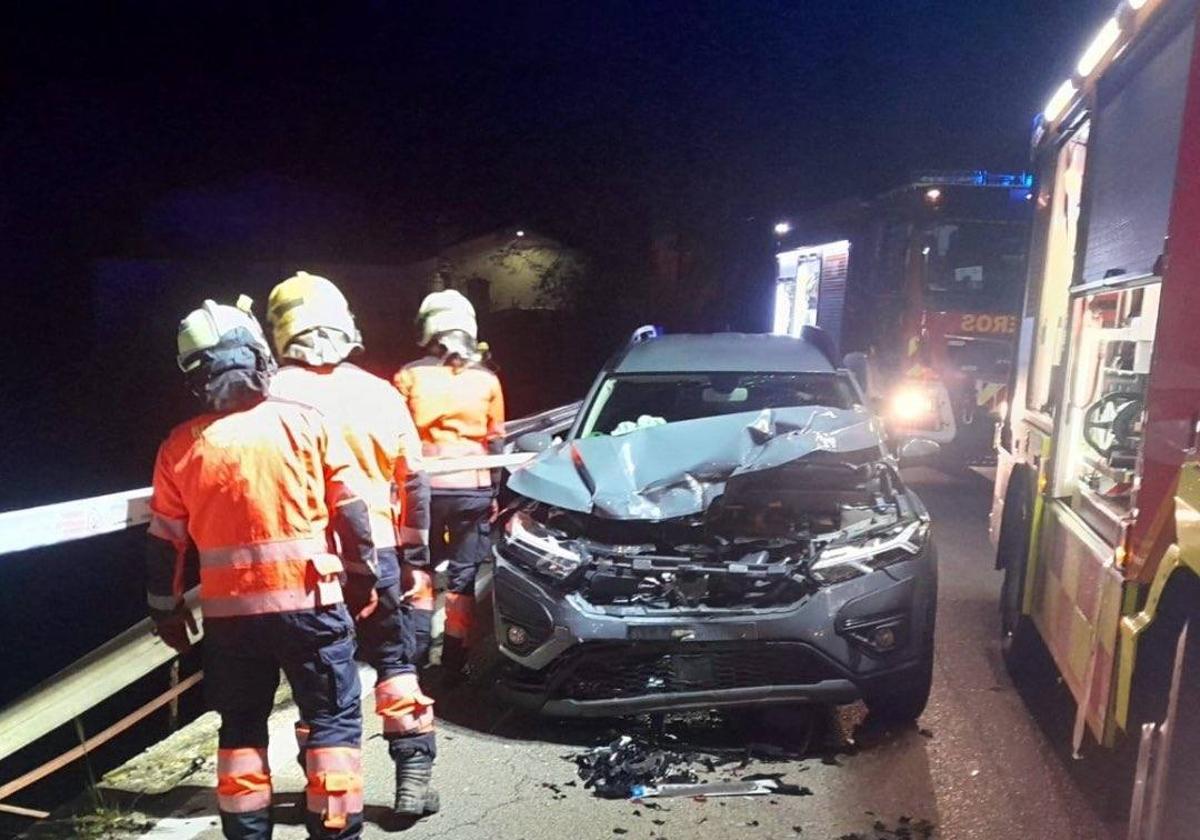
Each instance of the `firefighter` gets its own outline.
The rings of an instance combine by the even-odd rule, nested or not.
[[[468,299],[453,289],[428,294],[418,312],[420,343],[428,355],[402,368],[394,377],[394,383],[407,402],[421,437],[425,460],[480,455],[498,451],[503,444],[504,404],[500,382],[494,373],[479,363],[475,312]],[[433,566],[447,559],[449,568],[442,664],[448,675],[458,675],[464,670],[473,620],[475,581],[478,568],[487,555],[489,521],[497,487],[489,470],[469,470],[431,476],[431,546]],[[432,581],[422,569],[406,569],[423,595],[417,630],[420,660],[424,662],[428,654],[433,598]]]
[[[375,704],[396,770],[395,812],[403,816],[418,817],[438,810],[438,795],[429,785],[435,753],[433,701],[421,691],[415,667],[416,646],[409,606],[401,589],[398,545],[404,545],[407,561],[420,569],[428,567],[428,482],[420,463],[420,441],[406,405],[389,383],[347,361],[364,348],[346,299],[328,279],[300,272],[277,285],[270,294],[267,315],[272,341],[283,367],[270,384],[272,395],[316,405],[347,443],[353,455],[356,478],[368,502],[379,569],[378,581],[351,565],[347,569],[347,587],[354,592],[374,586],[378,593],[378,608],[358,626],[358,656],[376,670]],[[303,744],[304,722],[296,729]]]
[[[224,837],[246,840],[271,837],[271,772],[267,760],[268,720],[282,667],[301,712],[311,727],[306,760],[306,824],[310,838],[356,838],[362,835],[363,786],[360,749],[361,735],[360,684],[355,664],[353,612],[366,616],[373,609],[373,591],[355,598],[344,592],[339,579],[344,561],[374,579],[377,568],[365,501],[352,490],[349,453],[315,408],[268,397],[275,362],[244,295],[236,308],[207,301],[179,324],[177,361],[193,393],[204,403],[204,413],[174,428],[158,451],[154,473],[147,557],[147,585],[150,613],[164,642],[179,651],[188,649],[193,622],[182,595],[197,558],[201,604],[205,622],[204,670],[207,699],[221,716],[217,765],[217,795]],[[342,558],[331,549],[330,522],[341,543]]]

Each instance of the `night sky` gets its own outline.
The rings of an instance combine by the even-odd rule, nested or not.
[[[122,440],[107,446],[134,453],[128,474],[142,475],[142,457],[169,418],[191,404],[151,405],[164,386],[145,380],[174,376],[167,346],[92,347],[91,263],[101,257],[396,263],[428,255],[442,242],[507,225],[539,229],[630,275],[644,271],[651,237],[674,234],[726,288],[770,282],[773,221],[826,202],[891,187],[916,168],[1024,168],[1031,121],[1117,0],[849,0],[826,2],[444,4],[434,3],[263,3],[27,3],[6,11],[0,62],[3,127],[0,132],[0,264],[3,277],[0,431],[7,443],[2,472],[35,474],[39,499],[77,497],[57,476],[78,474],[79,458],[90,456],[97,486],[126,480],[95,440],[97,420],[144,440],[132,451]],[[199,224],[169,225],[171,196],[259,195],[234,209],[251,234],[233,242]],[[738,327],[765,314],[722,294],[711,296],[700,328]],[[669,324],[682,291],[665,289],[642,320]],[[19,482],[4,493],[9,504],[28,495]],[[182,312],[140,314],[173,325]],[[150,417],[143,428],[131,429],[129,417]],[[616,339],[599,330],[607,354]],[[44,468],[59,453],[58,472]]]
[[[137,250],[134,226],[146,203],[170,189],[220,183],[263,171],[296,179],[354,210],[355,228],[367,224],[372,236],[333,236],[337,244],[388,255],[419,247],[437,225],[473,230],[517,220],[585,240],[631,216],[655,224],[713,227],[776,215],[889,185],[915,168],[1023,167],[1030,121],[1116,0],[864,1],[822,2],[446,4],[406,3],[234,3],[25,4],[27,17],[5,27],[4,216],[34,212],[74,231],[95,254]]]

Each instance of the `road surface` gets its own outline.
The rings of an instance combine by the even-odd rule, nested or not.
[[[753,740],[791,746],[808,739],[810,758],[725,766],[725,774],[757,772],[782,773],[785,780],[809,788],[811,795],[708,800],[660,800],[660,806],[597,799],[575,782],[575,766],[565,757],[641,724],[619,722],[559,724],[508,713],[488,693],[486,670],[473,685],[438,694],[440,753],[436,772],[444,810],[413,826],[390,821],[391,768],[375,722],[366,745],[367,837],[558,840],[565,838],[690,838],[723,836],[830,840],[928,836],[954,840],[995,839],[1115,840],[1123,836],[1124,790],[1095,784],[1098,762],[1111,761],[1089,742],[1080,761],[1068,755],[1073,707],[1064,691],[1052,682],[1018,692],[1003,667],[998,650],[996,601],[1000,583],[985,532],[991,488],[975,473],[954,477],[917,470],[910,476],[932,511],[941,564],[935,681],[931,703],[918,728],[883,733],[864,725],[861,705],[820,712],[807,718],[796,712],[749,720],[699,716],[672,724],[671,732],[686,742],[733,749]],[[109,808],[81,823],[59,822],[42,830],[126,838],[217,839],[212,792],[215,720],[207,716],[107,778],[102,789]],[[273,717],[271,757],[279,805],[275,838],[302,838],[301,774],[292,757],[291,723],[296,713],[284,702]]]

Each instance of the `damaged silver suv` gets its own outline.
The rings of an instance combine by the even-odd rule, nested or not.
[[[517,445],[541,453],[513,473],[507,485],[515,496],[503,513],[495,545],[494,601],[498,644],[511,661],[500,689],[509,700],[554,716],[593,716],[799,702],[846,703],[862,698],[876,718],[914,720],[926,706],[931,681],[937,570],[927,510],[903,482],[853,374],[836,366],[818,331],[801,338],[740,334],[647,336],[626,346],[600,373],[565,440],[553,442],[544,434],[526,435]],[[906,446],[913,454],[936,446],[919,441]]]

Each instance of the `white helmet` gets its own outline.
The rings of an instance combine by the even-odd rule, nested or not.
[[[475,311],[469,300],[458,291],[450,289],[431,293],[424,298],[417,313],[417,321],[421,331],[420,346],[426,346],[439,334],[457,331],[464,333],[470,338],[472,343],[476,340],[478,331]]]
[[[302,334],[319,329],[338,334],[333,342],[337,345],[340,357],[331,361],[340,361],[356,351],[362,349],[362,339],[345,297],[333,282],[325,278],[298,271],[295,275],[277,284],[272,290],[268,298],[267,318],[276,352],[281,356],[287,355],[288,346]]]
[[[240,295],[236,306],[218,304],[211,300],[205,300],[202,306],[188,314],[180,323],[177,336],[177,364],[184,373],[192,373],[202,364],[204,351],[213,349],[237,330],[243,330],[248,333],[249,345],[260,352],[264,359],[273,364],[273,360],[261,326],[250,310],[253,302],[247,295]]]

